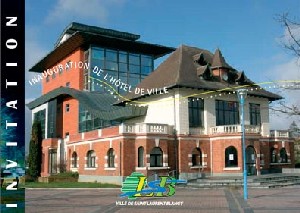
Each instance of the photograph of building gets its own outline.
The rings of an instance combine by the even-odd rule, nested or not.
[[[245,108],[246,160],[248,175],[258,175],[286,168],[294,167],[294,142],[287,131],[269,130],[269,103],[283,98],[279,95],[269,92],[248,78],[245,72],[236,69],[229,64],[218,47],[213,53],[201,48],[182,45],[176,48],[142,42],[139,35],[72,22],[63,32],[52,51],[34,65],[29,71],[45,76],[42,80],[42,95],[26,105],[32,112],[32,120],[40,122],[42,129],[42,168],[41,177],[60,172],[61,167],[79,173],[79,181],[91,181],[108,182],[121,184],[124,178],[135,171],[151,176],[157,174],[175,175],[182,179],[193,179],[203,176],[242,176],[243,171],[240,114],[240,105],[236,94],[238,89],[243,88],[247,89]],[[164,56],[168,57],[154,70],[154,60]]]

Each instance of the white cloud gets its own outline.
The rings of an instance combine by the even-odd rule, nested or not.
[[[26,26],[25,48],[25,93],[26,98],[35,98],[40,96],[41,94],[41,84],[39,83],[32,85],[29,84],[29,82],[33,77],[37,75],[37,73],[31,72],[29,72],[29,69],[46,55],[47,51],[43,48],[41,44],[39,44],[36,38],[37,32],[38,32],[36,28],[28,26]]]
[[[50,12],[46,19],[46,23],[53,23],[58,21],[62,19],[65,21],[70,19],[72,20],[77,17],[84,18],[88,18],[95,19],[102,22],[106,22],[107,18],[114,13],[116,8],[124,4],[125,0],[87,0],[89,1],[83,0],[58,0],[58,1],[54,8]]]
[[[293,59],[285,63],[275,65],[272,67],[265,73],[269,78],[268,80],[271,80],[275,82],[284,81],[300,81],[300,68],[299,59]],[[300,122],[299,116],[289,116],[286,114],[276,112],[276,113],[270,111],[270,124],[272,129],[288,129],[292,121]],[[286,105],[297,105],[300,109],[300,88],[296,89],[293,86],[288,89],[273,89],[271,92],[281,95],[284,99],[283,100]],[[284,83],[287,86],[295,84],[291,82],[289,83]],[[275,106],[279,106],[275,104],[279,102],[279,101],[274,102]],[[278,83],[278,85],[284,85],[282,83]]]

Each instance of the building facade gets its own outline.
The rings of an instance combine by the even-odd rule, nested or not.
[[[80,172],[79,181],[94,181],[122,183],[123,178],[138,170],[148,176],[159,174],[176,175],[184,179],[194,179],[204,174],[210,176],[235,176],[242,175],[242,161],[240,108],[236,93],[237,88],[246,88],[248,93],[245,105],[246,162],[249,175],[257,175],[287,167],[294,167],[294,143],[285,131],[269,131],[269,102],[281,99],[278,95],[268,92],[247,78],[244,72],[239,72],[227,63],[218,48],[214,54],[206,50],[183,45],[176,49],[138,41],[139,36],[134,34],[73,23],[64,30],[53,51],[31,68],[33,72],[53,72],[42,81],[43,87],[42,96],[27,105],[32,111],[32,119],[41,122],[43,135],[42,150],[42,177],[58,172],[64,166],[67,170]],[[154,60],[169,53],[169,57],[154,70]]]

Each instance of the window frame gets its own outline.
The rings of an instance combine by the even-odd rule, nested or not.
[[[200,127],[204,127],[204,100],[202,99],[188,98],[188,109],[189,127],[192,128]]]
[[[96,155],[94,150],[89,150],[87,153],[87,168],[96,168]]]
[[[144,167],[145,166],[144,163],[144,148],[145,147],[142,146],[138,147],[138,167]]]
[[[237,125],[240,123],[239,114],[239,103],[235,101],[229,101],[219,100],[215,100],[215,112],[216,122],[216,126]],[[235,106],[231,108],[230,105],[231,105]]]
[[[115,168],[115,155],[114,150],[115,149],[111,148],[107,151],[107,168]]]
[[[249,104],[250,124],[251,125],[261,125],[261,115],[260,104],[250,103]]]
[[[225,148],[225,168],[238,167],[238,152],[236,148],[237,147],[231,146],[229,146]],[[232,160],[230,160],[230,155],[233,154],[234,159]]]
[[[193,168],[195,166],[203,166],[202,157],[202,151],[200,147],[197,147],[193,149],[192,152],[192,164]]]
[[[288,156],[285,148],[283,148],[285,147],[281,148],[279,152],[280,156],[280,162],[283,163],[288,163]]]
[[[78,156],[76,151],[75,150],[72,154],[72,159],[71,164],[72,162],[72,168],[78,168],[78,163],[77,158]]]
[[[155,147],[151,150],[150,155],[150,167],[163,167],[163,152],[161,148],[159,147]],[[159,153],[155,153],[156,151],[157,149],[157,152],[161,152]]]

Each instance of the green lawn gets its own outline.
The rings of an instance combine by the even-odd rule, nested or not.
[[[105,183],[92,183],[74,182],[53,182],[49,183],[31,182],[27,182],[24,184],[20,184],[20,187],[31,188],[120,188],[121,186],[113,184]]]

